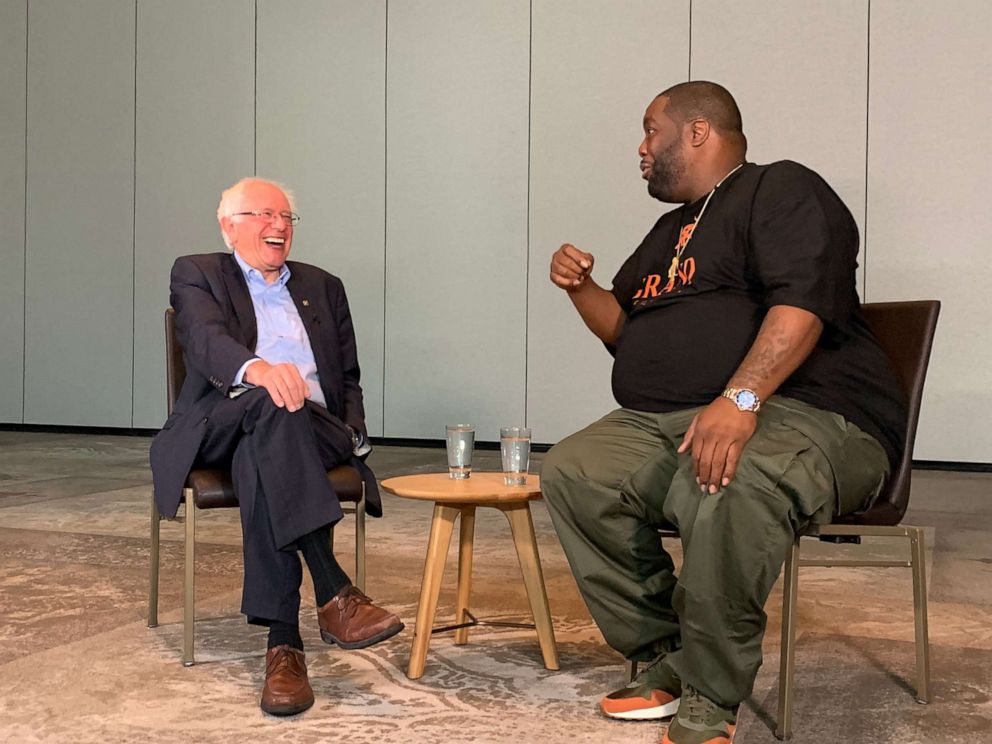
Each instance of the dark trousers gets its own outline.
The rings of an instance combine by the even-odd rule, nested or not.
[[[343,423],[321,406],[309,402],[295,413],[274,405],[266,389],[254,389],[236,398],[219,401],[207,417],[206,430],[195,467],[230,468],[240,509],[244,547],[244,584],[241,610],[252,623],[267,625],[271,620],[298,623],[302,569],[294,541],[322,527],[332,527],[343,515],[325,471],[350,459],[351,437]]]

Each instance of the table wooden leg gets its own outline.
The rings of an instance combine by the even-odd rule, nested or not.
[[[498,506],[509,522],[536,628],[544,662],[546,668],[553,670],[560,669],[550,611],[529,505],[525,503]]]
[[[411,679],[419,679],[423,673],[434,620],[445,563],[455,520],[459,514],[458,508],[435,503],[428,545],[413,641],[407,676]]]
[[[468,622],[467,610],[469,609],[473,558],[473,547],[476,506],[463,506],[460,511],[459,558],[458,573],[456,617],[456,625]],[[456,629],[454,641],[456,645],[464,645],[468,639],[468,627]]]

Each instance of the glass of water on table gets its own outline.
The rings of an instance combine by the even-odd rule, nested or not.
[[[471,476],[475,429],[473,425],[460,424],[446,425],[446,445],[450,479],[466,479]]]
[[[505,485],[525,485],[529,467],[531,436],[531,429],[523,427],[501,427],[500,432],[501,458]]]

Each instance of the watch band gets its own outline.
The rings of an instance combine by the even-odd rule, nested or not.
[[[728,387],[723,391],[722,396],[732,401],[740,411],[747,411],[757,413],[760,409],[761,405],[761,401],[757,394],[752,390],[747,388],[738,388]]]

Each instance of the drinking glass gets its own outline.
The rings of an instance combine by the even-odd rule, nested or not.
[[[531,428],[519,427],[501,427],[500,435],[502,467],[505,485],[525,485],[529,466],[531,438]]]
[[[449,472],[449,477],[453,479],[466,479],[470,477],[475,431],[474,426],[464,424],[446,425],[446,441]]]

